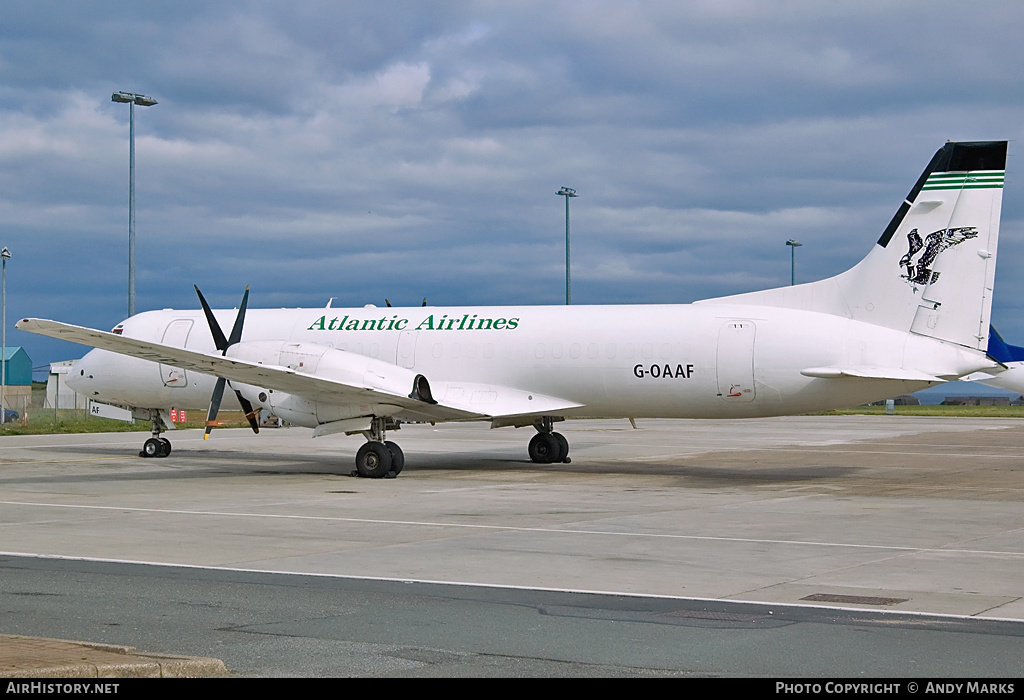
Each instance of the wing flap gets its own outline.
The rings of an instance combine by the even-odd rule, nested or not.
[[[525,415],[548,415],[583,406],[584,405],[558,398],[509,387],[478,383],[456,382],[452,381],[432,384],[435,399],[445,406],[489,417],[499,417]]]

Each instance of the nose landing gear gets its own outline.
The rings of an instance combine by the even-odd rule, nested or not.
[[[156,457],[160,458],[168,456],[171,451],[171,444],[169,440],[165,438],[154,437],[147,440],[144,444],[143,448],[140,452],[140,457],[152,458]]]
[[[167,457],[171,452],[172,448],[169,440],[159,436],[164,427],[159,410],[153,409],[150,412],[150,419],[152,423],[152,428],[151,430],[153,437],[145,441],[142,449],[139,453],[139,457],[150,458],[160,458]]]

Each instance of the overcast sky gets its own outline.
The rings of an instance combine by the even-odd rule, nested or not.
[[[191,284],[198,284],[215,306],[233,307],[250,284],[252,307],[381,304],[532,304],[564,304],[564,200],[554,194],[563,185],[579,190],[571,204],[573,303],[674,303],[789,284],[791,237],[804,244],[797,252],[797,282],[824,278],[846,270],[866,254],[935,151],[947,140],[1010,140],[993,320],[1006,339],[1024,345],[1024,168],[1020,168],[1024,122],[1024,5],[1012,2],[877,1],[541,2],[17,2],[4,0],[0,12],[0,241],[14,253],[7,270],[7,345],[25,345],[35,365],[80,356],[85,349],[13,330],[17,318],[35,316],[109,329],[127,312],[128,107],[109,100],[115,90],[145,93],[160,104],[136,109],[137,309],[198,307]]]

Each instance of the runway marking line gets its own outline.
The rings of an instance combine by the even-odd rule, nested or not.
[[[137,455],[129,456],[115,456],[75,459],[43,460],[0,460],[0,466],[6,466],[23,465],[67,463],[108,461],[134,459],[138,459]]]
[[[667,533],[637,533],[597,530],[567,529],[421,521],[411,521],[339,517],[184,510],[108,506],[0,501],[0,505],[116,511],[173,515],[294,520],[406,526],[535,533],[663,539],[802,546],[862,549],[922,553],[949,553],[1016,558],[1024,558],[1024,552],[1019,552],[883,545],[819,542],[809,541],[671,534]],[[1023,529],[1014,527],[1011,531]]]

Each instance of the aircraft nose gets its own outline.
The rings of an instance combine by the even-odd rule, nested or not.
[[[98,350],[92,350],[75,363],[66,380],[66,385],[73,390],[80,393],[85,393],[89,380],[93,379],[93,374],[97,360]]]

